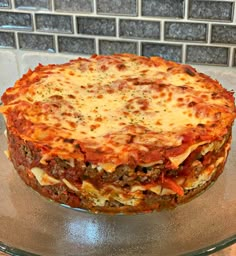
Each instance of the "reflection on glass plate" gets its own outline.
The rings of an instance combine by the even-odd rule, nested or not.
[[[187,204],[178,207],[174,210],[157,213],[134,215],[129,216],[125,215],[96,215],[82,211],[75,211],[45,199],[26,186],[20,179],[3,152],[7,147],[5,138],[3,134],[3,122],[0,121],[0,200],[1,204],[0,211],[0,250],[21,255],[29,255],[28,253],[43,255],[66,255],[101,256],[105,255],[120,256],[127,256],[140,255],[144,256],[173,255],[204,255],[210,253],[236,242],[236,136],[233,136],[233,143],[224,172],[212,187],[203,194]],[[232,134],[236,135],[236,126]]]

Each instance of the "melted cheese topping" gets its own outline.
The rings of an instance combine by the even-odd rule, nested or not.
[[[55,154],[64,159],[76,158],[99,165],[109,172],[114,171],[117,165],[129,163],[130,159],[137,164],[145,166],[168,158],[176,168],[198,145],[206,144],[226,134],[225,127],[231,125],[235,116],[235,109],[232,94],[223,89],[219,83],[202,74],[197,73],[194,69],[189,66],[166,61],[158,57],[148,58],[125,54],[110,56],[95,56],[89,59],[79,59],[63,65],[40,66],[33,71],[29,71],[23,78],[17,81],[14,87],[7,90],[2,98],[4,104],[0,110],[7,118],[7,126],[19,134],[22,138],[44,146],[44,155],[41,163],[45,163],[45,159]],[[190,140],[185,136],[191,136]]]

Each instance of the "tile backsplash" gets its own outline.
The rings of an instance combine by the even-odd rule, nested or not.
[[[100,54],[109,54],[125,52],[148,56],[159,55],[167,59],[183,63],[228,66],[236,66],[236,14],[235,9],[236,1],[218,0],[0,0],[0,49],[14,50],[55,54],[67,54],[77,56],[88,56],[95,53]]]

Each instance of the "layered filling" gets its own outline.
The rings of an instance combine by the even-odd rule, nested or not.
[[[25,142],[12,134],[8,135],[9,145],[9,152],[7,153],[18,171],[26,172],[29,178],[35,179],[39,186],[52,189],[58,193],[71,193],[78,198],[76,207],[83,207],[91,209],[95,207],[107,208],[121,206],[144,207],[142,208],[152,207],[153,201],[149,198],[177,198],[182,197],[191,191],[204,185],[211,180],[219,168],[223,168],[230,146],[231,136],[229,132],[221,141],[216,141],[199,146],[191,151],[189,150],[185,153],[185,157],[182,163],[175,169],[167,169],[170,159],[163,162],[156,163],[150,166],[135,166],[121,165],[111,171],[108,164],[103,166],[81,161],[76,159],[67,160],[56,157],[43,164],[41,162],[42,157],[40,151],[31,143]],[[61,187],[65,188],[62,192]],[[71,205],[75,206],[72,201]]]

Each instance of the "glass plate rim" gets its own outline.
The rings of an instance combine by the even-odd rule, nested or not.
[[[189,252],[181,255],[182,256],[198,256],[209,255],[213,253],[217,252],[236,243],[236,234],[230,237],[213,244],[198,250]]]
[[[181,256],[198,256],[209,255],[213,253],[217,252],[234,244],[235,242],[236,244],[236,234],[226,239],[222,240],[217,243],[213,244],[198,250],[189,252],[184,254],[181,254]],[[0,241],[0,252],[2,252],[6,253],[10,255],[17,256],[39,256],[38,254],[34,254],[34,253],[23,250],[20,249],[15,247],[6,245],[5,243]]]

